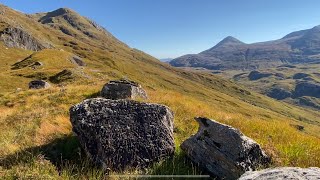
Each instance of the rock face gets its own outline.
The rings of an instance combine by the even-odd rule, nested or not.
[[[295,79],[301,79],[311,76],[309,74],[301,73],[298,73],[294,74],[292,78]]]
[[[248,76],[249,79],[252,80],[259,80],[259,79],[271,76],[273,75],[270,73],[264,73],[257,71],[252,71]]]
[[[20,28],[9,27],[0,32],[0,40],[4,42],[5,45],[9,47],[13,47],[25,49],[35,51],[39,51],[43,49],[50,48],[51,48],[51,45],[43,43],[38,40]]]
[[[303,81],[305,82],[300,82],[296,85],[294,93],[294,97],[310,96],[313,97],[320,98],[320,84],[316,83],[314,83]]]
[[[268,96],[275,99],[280,100],[287,99],[285,98],[291,97],[292,93],[291,95],[291,92],[283,88],[275,87],[273,88],[267,92],[267,96]]]
[[[29,84],[29,89],[45,89],[50,87],[50,84],[45,81],[41,80],[33,80],[35,81],[31,81]]]
[[[142,89],[141,85],[138,84],[134,82],[126,80],[121,80],[117,81],[110,81],[109,83],[105,84],[101,92],[101,96],[108,99],[134,99],[138,97],[145,99],[147,99],[147,95],[144,89]]]
[[[320,99],[312,97],[305,96],[297,98],[297,104],[300,106],[305,106],[313,108],[317,110],[320,110]]]
[[[109,168],[114,171],[124,170],[134,168],[142,168],[146,167],[152,163],[167,157],[173,155],[175,148],[173,133],[173,113],[168,107],[156,104],[142,103],[130,100],[113,100],[100,98],[86,100],[79,104],[74,106],[70,110],[70,116],[74,131],[78,137],[82,146],[92,160],[106,169]]]
[[[249,170],[254,170],[259,167],[267,165],[270,161],[270,160],[257,143],[251,139],[245,136],[238,130],[231,127],[206,118],[195,118],[200,126],[197,134],[191,137],[182,143],[181,147],[190,159],[211,174],[220,179],[237,179],[244,173]]]
[[[86,64],[83,60],[83,59],[77,56],[73,56],[71,59],[71,62],[78,65],[79,66],[86,66]]]
[[[267,169],[260,171],[253,171],[255,172],[250,171],[245,173],[239,180],[257,180],[286,179],[309,180],[315,180],[320,179],[320,168],[315,168],[317,167],[312,168],[308,168],[302,169],[304,168],[290,167],[281,167],[279,168]]]

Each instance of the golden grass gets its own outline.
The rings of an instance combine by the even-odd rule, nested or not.
[[[35,139],[36,144],[40,144],[39,145],[46,143],[48,139],[48,137],[56,137],[58,136],[70,134],[71,130],[71,124],[68,116],[58,115],[56,117],[52,117],[55,119],[45,119],[41,124],[37,131]]]
[[[205,116],[230,125],[239,129],[246,135],[259,142],[262,146],[273,159],[275,166],[320,166],[320,127],[319,112],[304,109],[276,101],[245,89],[211,74],[205,73],[189,72],[173,68],[140,51],[128,47],[114,39],[98,33],[99,39],[90,39],[78,30],[72,29],[79,35],[76,37],[68,36],[59,31],[41,25],[35,21],[17,12],[7,10],[6,15],[10,19],[16,19],[16,23],[21,25],[29,32],[38,38],[52,42],[56,45],[54,50],[44,50],[36,53],[13,48],[6,49],[0,41],[0,44],[0,78],[0,176],[16,179],[59,179],[101,179],[104,174],[95,167],[91,167],[90,163],[80,151],[79,143],[72,135],[69,119],[69,107],[87,98],[95,97],[101,89],[103,84],[112,79],[127,77],[142,84],[149,94],[149,102],[161,103],[170,107],[175,113],[175,139],[177,147],[187,138],[197,131],[198,124],[192,119],[196,116]],[[33,78],[27,78],[22,76],[42,72],[52,76],[66,68],[79,71],[80,77],[71,82],[64,82],[62,88],[54,84],[52,88],[45,90],[27,90],[27,83]],[[200,172],[187,160],[178,147],[174,159],[159,163],[151,168],[149,173],[184,174],[192,174]],[[13,64],[31,55],[37,61],[43,62],[44,66],[38,70],[27,68],[16,70],[10,70]],[[87,65],[82,72],[67,59],[74,53],[85,58]],[[304,131],[297,130],[290,124],[299,124],[305,127]],[[75,46],[65,45],[72,41],[77,42]],[[74,28],[64,22],[63,25],[71,29]],[[23,88],[22,92],[15,92],[16,88]]]
[[[268,153],[269,155],[273,156],[274,165],[281,166],[297,166],[306,167],[313,166],[320,167],[320,139],[311,135],[299,131],[292,126],[292,120],[283,118],[278,118],[266,120],[254,116],[250,117],[244,116],[238,112],[233,113],[225,112],[214,105],[204,103],[177,93],[166,92],[163,96],[160,92],[154,92],[158,95],[151,95],[153,101],[165,104],[172,108],[175,113],[175,126],[179,128],[181,132],[176,134],[177,142],[178,145],[186,138],[197,131],[197,126],[193,118],[196,116],[205,116],[240,129],[243,133],[259,142]],[[319,126],[309,125],[306,131],[310,130],[315,131],[315,129],[320,130]]]
[[[272,113],[269,118],[259,114],[254,114],[257,110],[253,109],[250,112],[242,113],[243,109],[231,112],[224,109],[224,107],[209,101],[205,102],[194,97],[174,91],[159,88],[156,90],[148,89],[149,102],[160,103],[169,106],[173,111],[175,115],[175,135],[177,148],[187,138],[191,135],[197,132],[198,125],[192,118],[196,116],[205,116],[240,129],[246,135],[252,138],[262,145],[268,154],[272,157],[274,166],[298,166],[303,167],[316,166],[320,166],[320,139],[309,134],[320,129],[319,126],[293,121],[283,116],[273,117]],[[1,105],[0,112],[0,123],[1,127],[0,136],[0,153],[3,158],[24,149],[47,144],[56,139],[72,133],[68,114],[68,110],[71,105],[79,102],[83,99],[87,98],[99,91],[103,83],[93,85],[74,85],[65,87],[65,91],[61,92],[59,87],[54,87],[48,90],[26,91],[17,94],[9,94],[4,96],[14,102],[18,99],[24,99],[24,104],[16,104],[13,109]],[[56,178],[58,171],[51,169],[55,166],[49,161],[43,161],[36,155],[29,157],[28,164],[19,161],[9,168],[4,170],[5,176],[8,177],[15,175],[19,177],[41,177]],[[194,167],[180,157],[180,149],[178,148],[176,153],[177,159],[175,163],[167,161],[152,168],[149,173],[168,173],[173,171],[176,173],[199,173],[199,170],[192,170]],[[89,177],[102,177],[101,172],[87,164],[83,165],[68,164],[67,162],[60,171],[60,177],[68,179],[72,177],[80,177],[74,175],[75,172],[84,171],[82,175]],[[306,129],[302,132],[291,126],[293,123],[304,124]],[[44,162],[46,170],[39,169]],[[176,166],[180,167],[176,169],[170,169]],[[41,176],[43,170],[45,174]]]

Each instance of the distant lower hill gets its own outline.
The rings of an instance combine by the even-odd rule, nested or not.
[[[191,54],[182,56],[172,60],[170,64],[177,67],[203,67],[209,69],[219,70],[238,69],[255,69],[273,67],[285,64],[303,64],[320,63],[320,26],[317,26],[310,29],[293,32],[280,39],[271,41],[249,44],[244,43],[237,39],[230,36],[226,38],[213,47],[198,54]]]
[[[161,58],[163,59],[158,59],[162,62],[169,62],[174,59],[172,58]]]

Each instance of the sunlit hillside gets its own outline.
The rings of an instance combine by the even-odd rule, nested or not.
[[[49,13],[30,15],[26,15],[1,5],[0,10],[6,10],[0,16],[1,25],[0,34],[5,28],[12,27],[22,29],[40,42],[50,44],[51,48],[35,51],[19,48],[8,48],[4,42],[0,42],[0,176],[7,178],[26,178],[31,179],[68,178],[72,179],[85,178],[100,178],[104,176],[102,172],[93,166],[82,151],[77,140],[73,135],[69,118],[69,108],[85,99],[99,96],[99,92],[104,84],[111,80],[124,78],[139,82],[146,90],[149,96],[149,102],[161,103],[170,107],[175,115],[175,130],[176,146],[179,147],[181,142],[197,131],[197,123],[192,119],[196,116],[205,116],[233,126],[240,129],[243,133],[260,143],[272,159],[274,167],[279,165],[308,167],[313,166],[320,166],[320,112],[305,109],[277,101],[246,89],[212,74],[186,71],[172,67],[140,51],[129,47],[118,40],[105,30],[86,18],[82,17],[72,10],[62,9]],[[184,157],[183,151],[177,148],[174,158],[155,165],[144,172],[130,172],[133,173],[160,174],[200,174],[200,170]],[[52,87],[45,90],[28,90],[28,83],[35,79],[42,79],[51,83]],[[65,69],[72,73],[58,82],[52,79]],[[71,61],[72,56],[80,56],[87,66],[79,66]],[[41,66],[33,69],[28,62],[42,62]],[[297,130],[296,125],[305,126],[303,131]]]

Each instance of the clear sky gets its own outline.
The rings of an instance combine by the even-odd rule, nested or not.
[[[211,47],[225,37],[230,35],[239,39],[244,42],[249,43],[277,39],[293,31],[310,28],[320,24],[320,0],[0,0],[0,2],[10,7],[27,13],[44,12],[54,10],[60,7],[68,7],[75,10],[81,14],[94,20],[106,28],[118,38],[130,46],[144,51],[158,58],[177,57],[181,55],[192,53],[198,53]]]

